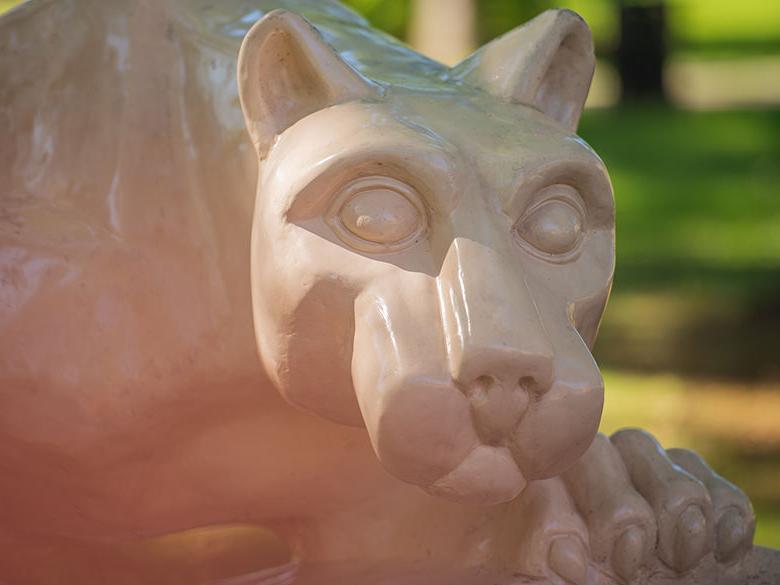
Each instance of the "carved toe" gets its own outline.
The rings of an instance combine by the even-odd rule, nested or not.
[[[612,566],[617,575],[627,582],[633,578],[646,559],[647,543],[645,531],[640,526],[633,526],[628,528],[620,535],[616,541],[612,555]]]
[[[716,531],[716,557],[719,562],[726,563],[730,563],[736,560],[745,548],[750,545],[751,534],[749,532],[748,524],[740,511],[735,508],[731,508],[724,513],[718,521]]]
[[[675,537],[673,566],[677,571],[683,572],[695,567],[709,550],[707,525],[705,516],[700,506],[694,504],[689,506],[683,511],[678,520]]]
[[[555,539],[550,546],[549,557],[549,568],[566,582],[575,585],[586,585],[588,562],[587,552],[584,545],[577,537],[567,536]]]

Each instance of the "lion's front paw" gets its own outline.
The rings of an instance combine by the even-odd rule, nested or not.
[[[617,575],[628,581],[655,556],[677,573],[684,573],[695,567],[711,552],[719,563],[730,564],[740,559],[751,547],[755,524],[752,508],[744,493],[711,470],[698,456],[687,450],[664,450],[647,432],[631,429],[618,432],[610,438],[599,436],[581,461],[565,475],[565,481],[587,520],[591,535],[591,543]],[[629,541],[643,544],[628,544],[627,534],[633,534]]]
[[[610,438],[599,434],[583,458],[560,478],[532,483],[511,507],[512,529],[506,521],[504,530],[514,530],[515,551],[504,550],[503,556],[514,554],[515,567],[526,574],[548,577],[554,581],[580,585],[610,581],[630,583],[643,581],[641,575],[656,572],[681,575],[707,563],[725,566],[737,563],[751,548],[755,522],[750,502],[743,492],[714,472],[694,452],[678,449],[664,450],[649,433],[638,430],[622,430]],[[504,535],[504,544],[513,540]]]

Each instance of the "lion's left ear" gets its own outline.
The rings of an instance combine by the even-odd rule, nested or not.
[[[569,10],[558,9],[548,11],[482,47],[465,60],[453,68],[451,77],[480,88],[507,101],[531,106],[559,122],[569,130],[575,131],[587,96],[595,65],[592,36],[588,27],[580,16]]]
[[[243,40],[238,58],[237,74],[240,100],[248,132],[260,156],[264,157],[276,137],[303,117],[329,106],[354,100],[376,99],[380,93],[378,86],[366,79],[354,69],[327,43],[319,32],[304,18],[294,13],[279,9],[270,12],[252,27]]]

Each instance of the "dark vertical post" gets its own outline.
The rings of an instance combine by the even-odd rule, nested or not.
[[[652,99],[663,100],[665,96],[663,84],[663,69],[666,57],[666,44],[665,25],[666,13],[664,3],[660,1],[636,3],[627,3],[623,0],[620,4],[620,38],[616,58],[618,71],[621,79],[623,100]]]

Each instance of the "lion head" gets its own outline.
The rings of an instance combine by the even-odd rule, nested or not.
[[[397,68],[383,78],[331,47],[303,17],[276,10],[255,25],[244,40],[239,59],[239,90],[247,126],[261,160],[252,236],[252,285],[255,331],[261,360],[280,392],[292,404],[342,424],[365,426],[380,462],[396,477],[452,499],[493,504],[514,498],[530,480],[558,475],[582,454],[596,434],[603,401],[603,382],[590,351],[611,286],[614,263],[614,203],[607,172],[597,155],[574,134],[593,71],[592,41],[585,23],[570,11],[551,11],[485,46],[452,70],[425,60],[422,77]],[[381,55],[373,70],[398,66],[393,57],[383,66]]]

